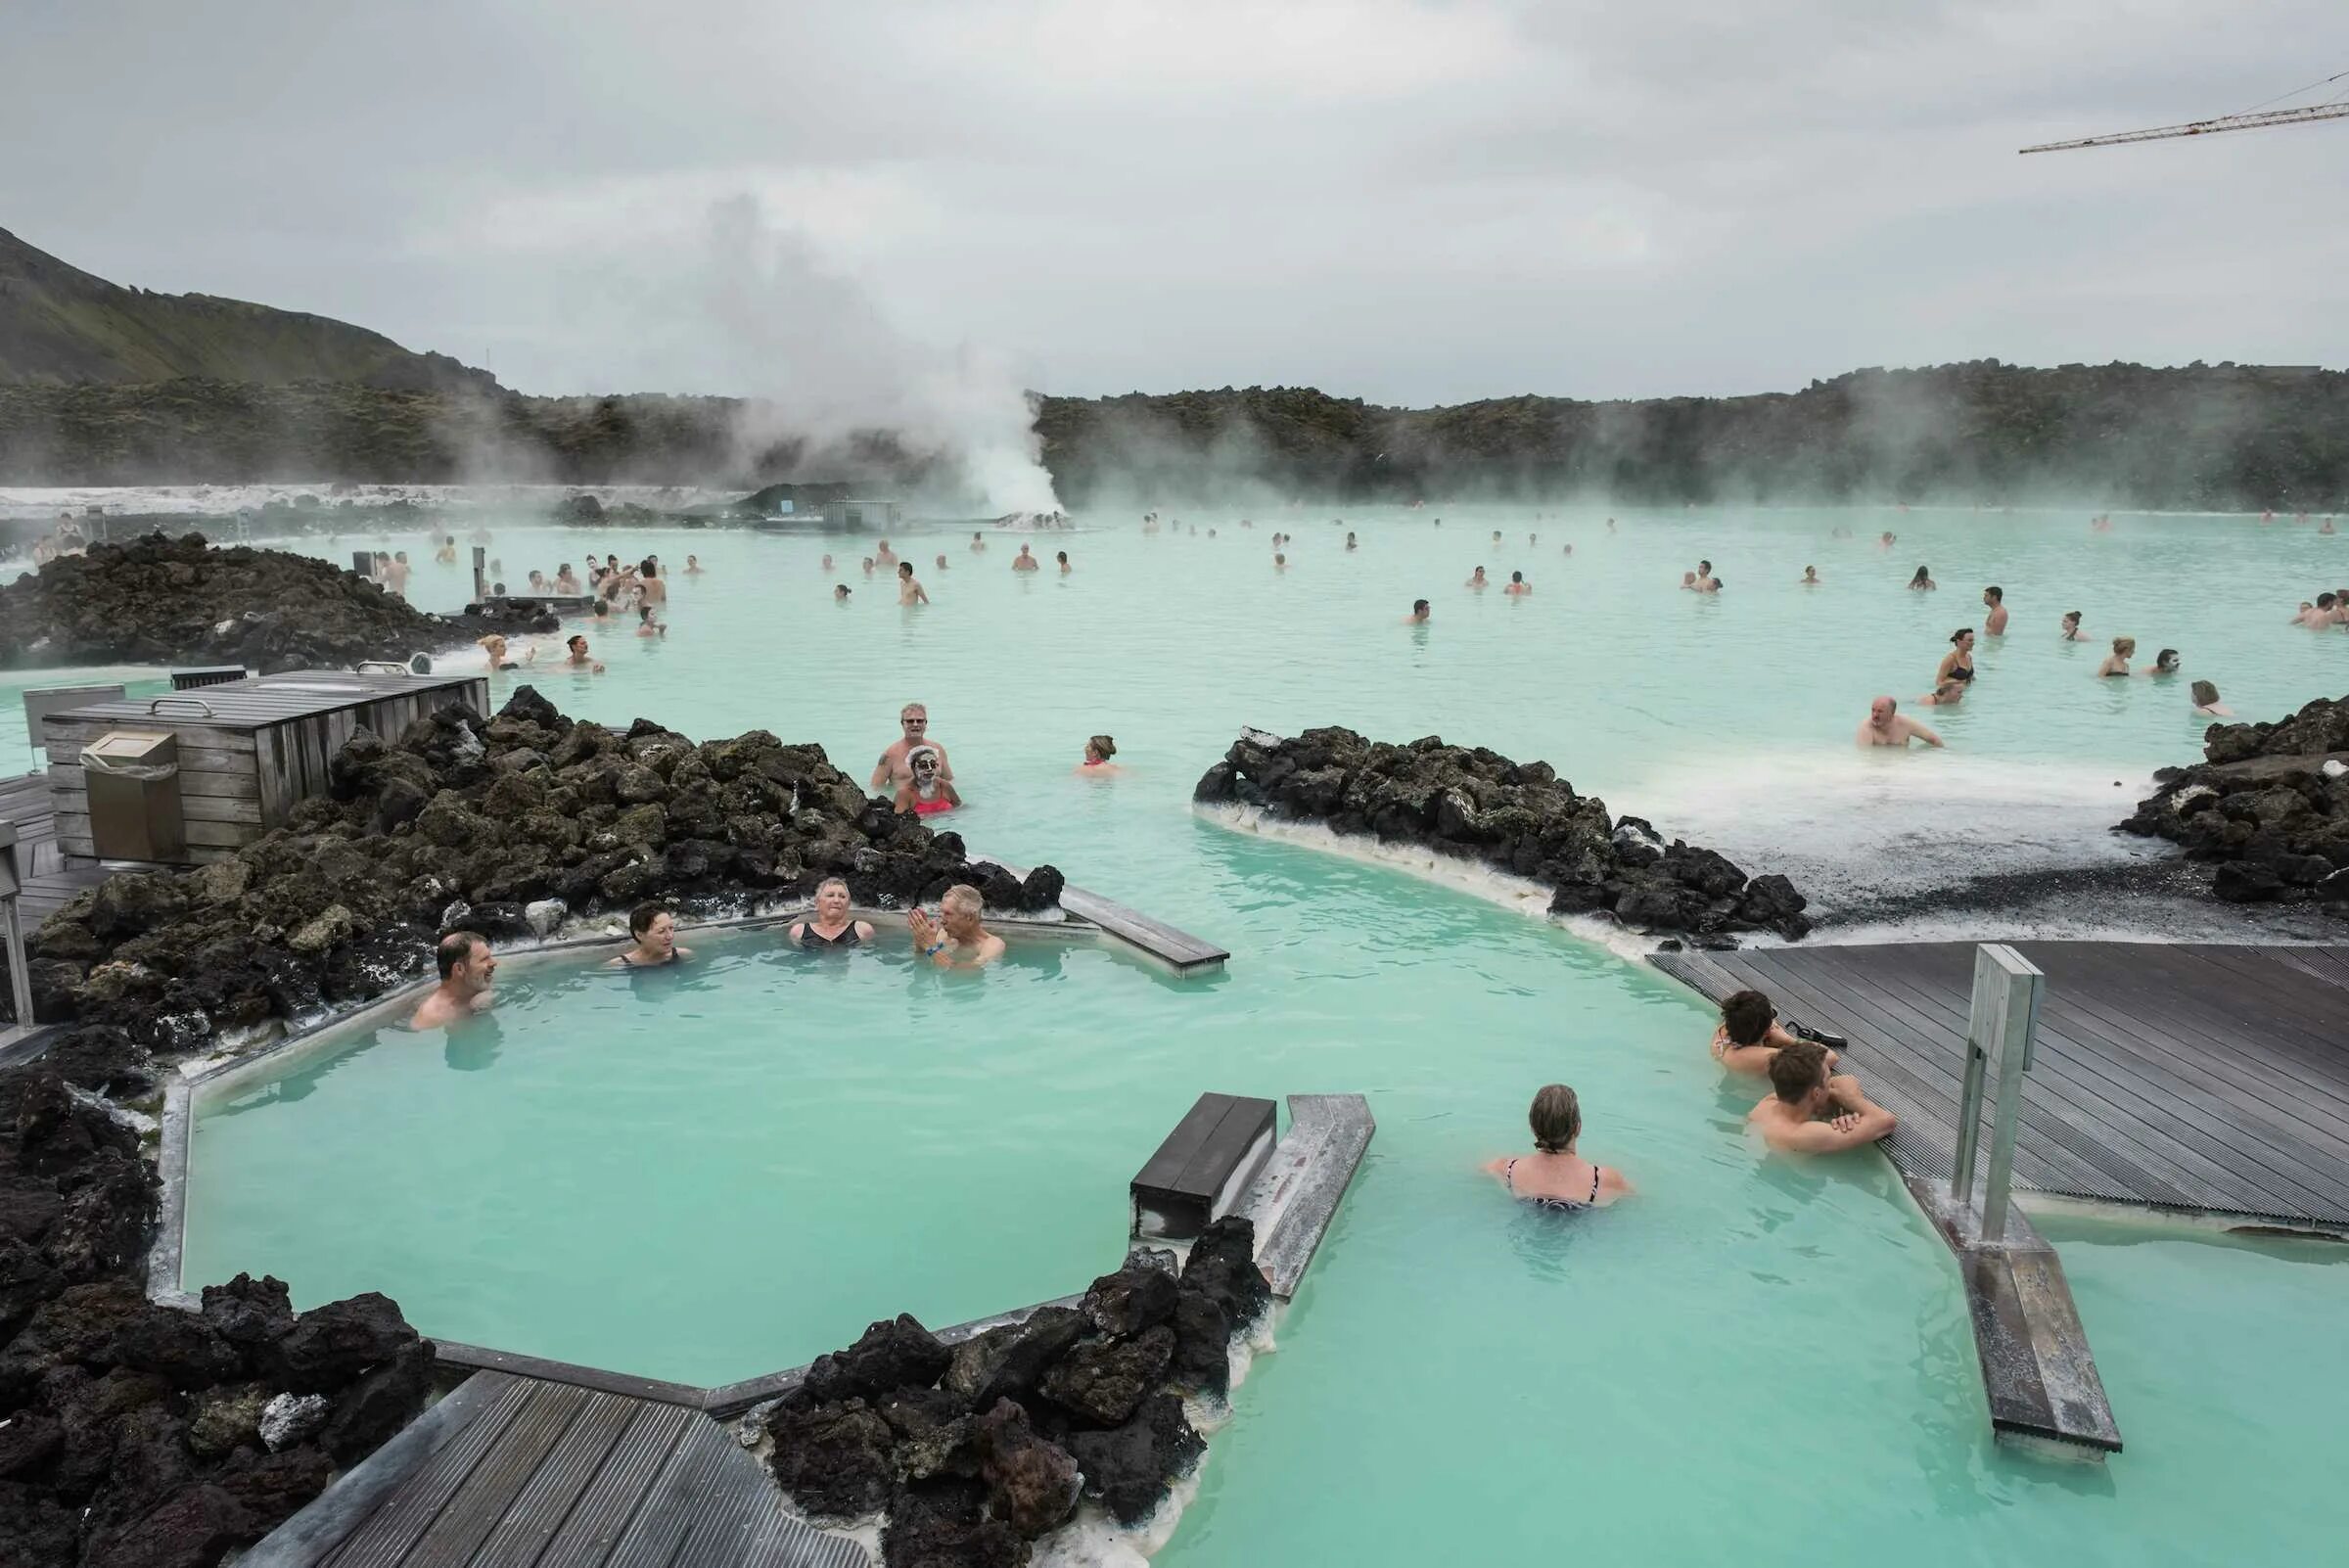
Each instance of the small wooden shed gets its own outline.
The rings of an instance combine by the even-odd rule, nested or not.
[[[200,863],[226,857],[284,822],[299,801],[326,792],[330,760],[360,726],[393,740],[413,721],[446,706],[466,705],[485,716],[489,712],[485,675],[300,670],[255,677],[161,697],[100,702],[46,715],[40,721],[59,845],[67,856],[98,857],[82,756],[84,747],[115,730],[169,733],[176,741],[177,779],[155,787],[176,789],[186,847],[168,863]]]

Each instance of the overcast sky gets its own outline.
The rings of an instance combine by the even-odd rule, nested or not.
[[[2192,0],[1733,0],[1697,4],[1347,0],[899,4],[869,0],[421,0],[349,6],[306,0],[0,0],[0,225],[92,272],[158,290],[210,292],[339,316],[488,367],[525,391],[871,392],[944,355],[1067,394],[1284,382],[1410,405],[1523,392],[1613,396],[1787,390],[1855,366],[1957,359],[2349,362],[2348,123],[2019,159],[2022,144],[2234,112],[2349,67],[2349,16],[2338,3]]]

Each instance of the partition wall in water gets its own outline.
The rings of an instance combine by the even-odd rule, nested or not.
[[[2145,1223],[2064,1228],[2051,1222],[2129,1450],[2100,1467],[2049,1465],[1993,1445],[1956,1270],[1885,1162],[1759,1159],[1741,1128],[1756,1091],[1708,1058],[1709,1008],[1646,965],[1473,893],[1199,819],[1187,795],[1241,724],[1446,738],[1549,761],[1587,793],[1806,887],[1837,931],[2002,933],[2026,917],[1987,899],[1986,870],[2035,886],[2031,929],[2156,935],[2228,926],[2194,903],[2103,893],[2156,861],[2111,834],[2155,766],[2192,755],[2202,727],[2179,683],[2093,674],[2109,635],[2169,647],[2248,715],[2349,690],[2349,643],[2282,624],[2315,583],[2344,575],[2334,539],[2240,518],[2122,518],[1842,512],[1636,515],[1496,509],[1233,517],[1036,535],[1047,572],[1013,576],[1016,534],[894,536],[933,602],[901,611],[861,537],[493,527],[506,576],[656,549],[672,571],[667,638],[589,630],[607,672],[519,670],[571,714],[714,736],[761,726],[865,771],[908,700],[925,701],[967,805],[946,821],[984,852],[1036,861],[1232,949],[1223,975],[1181,982],[1101,946],[1024,943],[992,973],[943,976],[911,964],[905,936],[818,964],[766,931],[688,935],[697,962],[680,974],[619,975],[573,956],[516,966],[492,1021],[459,1036],[364,1030],[207,1103],[195,1131],[187,1274],[272,1269],[306,1303],[376,1287],[429,1333],[657,1376],[712,1382],[801,1362],[901,1308],[939,1324],[1082,1287],[1125,1232],[1125,1183],[1197,1092],[1364,1091],[1381,1129],[1313,1272],[1240,1394],[1166,1563],[1520,1561],[1565,1549],[1634,1561],[2167,1563],[2317,1559],[2337,1388],[2326,1377],[2349,1273],[2321,1242],[2235,1244]],[[1588,1155],[1625,1170],[1638,1194],[1598,1215],[1534,1215],[1508,1203],[1478,1164],[1526,1146],[1526,1101],[1552,1080],[1578,1088]],[[1962,707],[1930,715],[1947,752],[1865,756],[1851,741],[1871,695],[1916,697],[1992,582],[2015,615]],[[421,567],[414,592],[430,608],[462,596],[456,570]],[[1078,773],[1084,737],[1107,732],[1124,772]],[[1536,585],[1514,600],[1461,586],[1475,566]],[[1676,586],[1702,556],[1727,584],[1711,598]],[[2083,609],[2093,644],[2059,643],[2056,617]],[[1921,562],[1940,591],[1904,588]]]

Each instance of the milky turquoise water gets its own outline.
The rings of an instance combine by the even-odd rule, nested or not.
[[[2349,689],[2349,638],[2285,627],[2295,604],[2349,569],[2335,539],[2240,519],[2127,519],[2107,536],[2067,516],[1816,514],[1540,519],[1516,513],[1356,516],[1353,555],[1325,513],[1143,536],[1128,525],[1036,539],[1076,559],[1075,575],[1011,576],[1012,539],[916,535],[932,606],[902,612],[855,569],[858,540],[496,530],[508,580],[588,548],[700,555],[712,574],[674,582],[668,639],[596,638],[609,672],[539,679],[568,712],[618,722],[642,714],[700,736],[762,725],[864,770],[906,698],[926,699],[970,806],[953,823],[981,850],[1035,860],[1232,948],[1223,977],[1179,985],[1100,949],[1036,950],[979,978],[915,972],[895,948],[812,967],[755,934],[717,939],[683,976],[517,968],[493,1030],[454,1040],[392,1031],[201,1120],[189,1277],[271,1268],[304,1301],[383,1287],[432,1333],[699,1382],[797,1363],[901,1307],[939,1323],[1077,1288],[1118,1254],[1125,1183],[1196,1092],[1363,1091],[1381,1130],[1273,1356],[1258,1362],[1166,1561],[1503,1562],[1560,1553],[1648,1562],[2293,1562],[2323,1555],[2319,1516],[2349,1272],[2289,1249],[2087,1237],[2064,1250],[2130,1451],[2101,1471],[2043,1467],[1993,1449],[1954,1269],[1879,1160],[1806,1167],[1757,1160],[1738,1130],[1749,1098],[1706,1060],[1702,1006],[1645,967],[1470,895],[1194,818],[1187,791],[1239,727],[1340,722],[1398,739],[1431,732],[1554,762],[1580,786],[1762,867],[1782,864],[1880,927],[1884,900],[1970,869],[2121,864],[2142,849],[2105,834],[2152,766],[2190,755],[2201,729],[2178,687],[2092,678],[2100,648],[2056,643],[2056,614],[2170,646],[2252,715]],[[1568,1222],[1514,1210],[1474,1167],[1524,1145],[1524,1102],[1553,1078],[1579,1088],[1592,1156],[1623,1166],[1641,1192],[1621,1209]],[[1864,757],[1849,742],[1870,695],[1922,693],[1947,637],[1998,580],[2016,620],[1934,756]],[[1085,734],[1112,731],[1131,771],[1104,781],[1071,771]],[[1537,583],[1519,602],[1459,586],[1477,563]],[[1672,586],[1702,555],[1729,585],[1710,601]],[[2148,924],[2127,901],[2068,916],[2097,930]],[[418,599],[452,606],[464,585],[426,566]],[[1285,575],[1270,567],[1272,526],[1297,533]],[[1921,560],[1945,586],[1928,596],[1901,588]],[[1412,596],[1436,601],[1432,626],[1400,623]]]

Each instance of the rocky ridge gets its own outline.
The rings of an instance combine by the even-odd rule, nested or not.
[[[1136,1251],[1118,1271],[1097,1278],[1077,1307],[1048,1306],[949,1348],[909,1315],[873,1323],[852,1347],[816,1359],[798,1389],[749,1416],[775,1479],[802,1511],[820,1520],[853,1520],[881,1514],[884,1568],[1022,1568],[1039,1538],[1065,1524],[1088,1497],[1124,1525],[1140,1524],[1197,1461],[1206,1445],[1185,1414],[1185,1397],[1221,1398],[1227,1391],[1230,1340],[1263,1315],[1270,1292],[1254,1260],[1254,1229],[1246,1220],[1226,1217],[1201,1234],[1178,1268],[1171,1251]]]
[[[2282,721],[2212,725],[2205,733],[2205,762],[2157,771],[2157,787],[2116,830],[2179,843],[2191,860],[2215,863],[2211,894],[2230,902],[2316,902],[2349,919],[2349,697],[2313,701]]]
[[[357,731],[330,762],[331,793],[299,804],[288,823],[226,859],[193,870],[120,874],[65,905],[29,941],[36,1017],[115,1024],[144,1049],[171,1054],[214,1047],[224,1037],[312,1017],[380,995],[425,973],[438,936],[459,928],[510,943],[659,897],[688,915],[808,895],[825,876],[841,875],[864,903],[899,904],[970,882],[993,908],[1036,912],[1056,905],[1063,878],[1047,865],[1018,881],[992,864],[968,862],[960,837],[898,814],[829,763],[820,746],[786,745],[764,730],[701,744],[641,718],[624,733],[569,718],[526,685],[490,719],[455,706],[417,721],[396,738]]]
[[[1544,761],[1519,763],[1488,749],[1451,746],[1433,736],[1402,745],[1372,741],[1344,728],[1326,726],[1287,739],[1249,729],[1201,778],[1193,794],[1198,804],[1253,806],[1276,816],[1320,823],[1338,833],[1423,846],[1548,885],[1553,914],[1606,916],[1636,930],[1710,937],[1768,930],[1793,941],[1812,929],[1805,899],[1782,874],[1751,876],[1715,851],[1665,840],[1650,823],[1634,816],[1611,818],[1603,800],[1580,795]]]
[[[462,646],[486,633],[552,632],[560,623],[538,609],[451,618],[427,614],[352,572],[310,557],[245,546],[213,548],[197,532],[174,538],[159,532],[126,544],[93,544],[84,555],[61,557],[0,589],[0,668],[126,663],[242,664],[265,673],[307,668],[348,668],[363,660],[396,659]]]
[[[372,1292],[296,1314],[281,1280],[244,1276],[203,1289],[199,1312],[149,1302],[140,1283],[158,1208],[157,1179],[131,1131],[98,1096],[151,1091],[145,1053],[118,1031],[101,1027],[72,1031],[36,1063],[0,1072],[0,1563],[93,1568],[198,1568],[260,1539],[400,1428],[421,1408],[434,1375],[434,1354],[389,1299]]]

